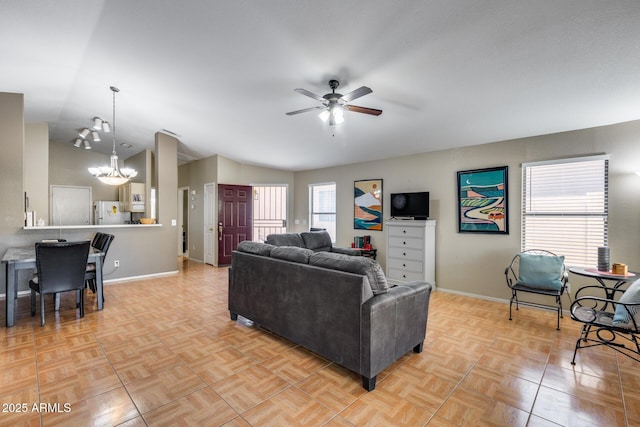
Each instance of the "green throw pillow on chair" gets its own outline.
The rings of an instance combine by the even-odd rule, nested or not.
[[[562,279],[564,260],[564,256],[535,255],[535,254],[520,253],[519,270],[519,276],[516,283],[527,287],[551,290],[561,290],[563,285]]]

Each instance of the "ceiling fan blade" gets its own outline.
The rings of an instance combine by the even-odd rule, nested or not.
[[[295,91],[301,94],[305,95],[321,102],[325,102],[326,100],[322,97],[309,91],[305,89],[300,88],[296,88]]]
[[[346,103],[373,92],[372,91],[369,87],[363,86],[359,88],[342,96],[340,99]]]
[[[352,105],[345,105],[344,108],[350,111],[361,113],[378,116],[382,114],[382,110],[364,107]]]
[[[286,115],[293,115],[297,114],[311,111],[316,110],[323,109],[327,108],[323,105],[321,106],[319,106],[307,108],[289,112],[286,113]]]

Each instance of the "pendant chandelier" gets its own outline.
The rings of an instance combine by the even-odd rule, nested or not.
[[[118,157],[116,151],[116,140],[115,101],[115,97],[119,89],[113,86],[109,87],[113,93],[113,117],[111,125],[113,140],[113,146],[112,153],[110,157],[110,166],[90,167],[88,169],[91,174],[105,184],[118,186],[124,184],[137,175],[137,171],[131,168],[124,168],[120,169],[118,163]]]

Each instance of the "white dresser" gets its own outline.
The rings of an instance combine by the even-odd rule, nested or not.
[[[385,223],[387,234],[387,278],[391,281],[405,282],[418,280],[432,283],[435,291],[435,220],[390,220]]]

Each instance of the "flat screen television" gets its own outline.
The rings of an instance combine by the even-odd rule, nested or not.
[[[429,218],[429,192],[411,192],[409,193],[391,193],[391,217],[396,218],[410,218],[418,220],[424,220]]]

